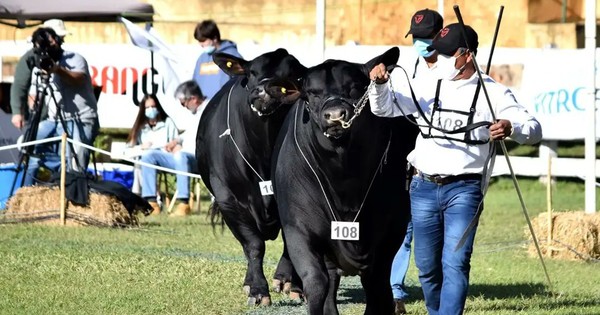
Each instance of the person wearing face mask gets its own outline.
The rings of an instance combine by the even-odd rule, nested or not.
[[[159,149],[163,147],[178,136],[178,131],[176,126],[172,119],[166,113],[155,94],[147,94],[142,99],[139,105],[139,110],[132,128],[127,139],[127,145],[131,147],[138,146],[143,150],[154,149]]]
[[[86,59],[78,53],[64,50],[62,46],[62,37],[57,34],[52,27],[40,27],[32,35],[33,51],[46,51],[49,57],[46,65],[39,65],[45,69],[39,69],[35,60],[38,56],[29,59],[27,63],[31,70],[31,83],[29,94],[34,96],[42,81],[47,80],[47,87],[43,104],[39,104],[41,110],[47,109],[47,118],[39,122],[36,139],[43,139],[61,135],[64,131],[74,140],[91,146],[99,130],[99,124],[97,110],[97,101],[94,94],[88,65]],[[35,147],[36,155],[30,157],[28,170],[25,176],[24,185],[32,185],[38,169],[42,165],[53,171],[57,171],[60,165],[49,156],[57,154],[48,149],[48,145],[39,145]],[[69,169],[81,172],[86,171],[89,162],[90,152],[74,143],[76,163],[72,164],[69,158]],[[64,120],[64,125],[60,120]]]
[[[220,69],[213,61],[213,54],[217,52],[226,53],[241,58],[235,43],[229,40],[221,39],[220,31],[216,23],[212,20],[205,20],[197,24],[194,33],[194,37],[199,43],[202,48],[202,52],[197,60],[194,71],[193,78],[197,83],[207,98],[211,99],[230,78],[227,74]]]
[[[483,199],[491,172],[495,141],[509,138],[521,144],[535,144],[542,139],[541,125],[517,100],[510,90],[481,72],[496,120],[492,119],[492,112],[480,85],[474,61],[478,46],[478,35],[470,26],[466,26],[466,41],[462,34],[461,26],[456,22],[445,27],[436,35],[427,51],[437,51],[437,60],[434,70],[436,79],[430,77],[414,85],[414,97],[407,88],[391,91],[388,82],[390,77],[383,64],[376,65],[370,72],[370,77],[376,84],[369,92],[370,108],[376,116],[389,117],[416,114],[416,121],[420,128],[415,147],[407,158],[415,169],[410,185],[411,211],[414,240],[414,256],[428,314],[463,314],[469,284],[470,262],[477,225],[470,229],[463,243],[458,244],[471,222],[477,222],[483,203]]]
[[[149,153],[152,150],[158,150],[162,148],[169,142],[178,137],[179,132],[173,120],[166,114],[157,97],[153,94],[146,94],[140,102],[137,116],[128,136],[126,141],[127,147],[125,154],[129,156],[142,156]],[[136,165],[132,192],[137,193],[141,193],[141,168]],[[154,200],[153,210],[152,215],[160,214],[160,208]]]
[[[422,78],[433,75],[433,70],[437,57],[436,51],[426,50],[432,43],[433,37],[443,28],[443,19],[440,14],[436,11],[428,9],[418,10],[412,17],[411,20],[410,28],[405,37],[412,36],[413,46],[417,55],[413,72],[412,79]],[[413,237],[412,230],[412,222],[409,222],[405,236],[401,246],[395,256],[392,264],[390,282],[395,303],[395,314],[407,314],[406,309],[405,302],[409,297],[405,284],[406,276],[409,266],[411,251],[411,245]]]
[[[180,104],[190,111],[192,118],[187,120],[188,124],[182,128],[184,132],[178,135],[162,146],[160,150],[150,150],[142,155],[141,161],[150,164],[185,172],[191,172],[195,163],[196,134],[201,115],[208,101],[195,81],[191,80],[182,83],[178,86],[175,92],[175,98],[179,100]],[[148,201],[153,209],[153,213],[160,213],[160,209],[156,200],[156,169],[142,165],[141,170],[142,197]],[[176,174],[177,196],[177,205],[171,216],[185,216],[190,214],[191,210],[188,204],[189,198],[189,176]],[[153,110],[147,114],[145,110],[145,114],[154,115]]]
[[[431,44],[435,35],[443,28],[443,17],[436,11],[428,9],[424,9],[416,12],[411,19],[411,25],[409,30],[405,37],[412,35],[413,46],[417,54],[412,78],[415,79],[418,73],[430,73],[437,59],[437,55],[435,50],[429,51],[427,49]]]

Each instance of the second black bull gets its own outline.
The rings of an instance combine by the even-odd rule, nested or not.
[[[280,231],[280,224],[270,182],[271,155],[278,132],[285,117],[298,92],[291,88],[278,87],[276,95],[265,92],[265,85],[271,82],[289,79],[293,83],[304,74],[306,68],[283,48],[272,52],[266,53],[250,61],[225,54],[215,54],[214,61],[223,70],[234,77],[211,100],[202,115],[197,135],[197,156],[199,172],[204,182],[215,199],[211,209],[213,216],[219,212],[235,237],[241,244],[248,263],[244,286],[249,296],[248,303],[266,305],[270,304],[269,288],[263,271],[263,260],[265,252],[265,240],[274,240]],[[275,289],[281,289],[280,285],[291,282],[292,264],[284,251],[275,274]]]
[[[336,295],[340,279],[338,268],[349,274],[359,274],[366,296],[366,314],[394,314],[393,300],[389,282],[392,260],[403,239],[409,218],[410,208],[409,196],[405,188],[406,176],[406,156],[414,146],[417,130],[403,118],[395,119],[374,117],[364,97],[370,84],[368,73],[375,64],[395,65],[399,57],[399,48],[393,48],[365,64],[359,64],[335,60],[330,60],[309,69],[303,79],[300,98],[291,109],[282,128],[274,154],[273,168],[275,193],[287,248],[296,270],[301,278],[310,314],[337,314]],[[355,107],[365,105],[360,115],[355,118]],[[268,90],[277,93],[277,85]]]

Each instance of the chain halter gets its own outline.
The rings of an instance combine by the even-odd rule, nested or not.
[[[365,92],[361,98],[359,100],[355,106],[353,103],[354,109],[354,114],[348,121],[344,121],[342,117],[333,119],[330,119],[333,121],[337,121],[341,123],[342,128],[346,129],[350,128],[352,124],[354,119],[358,117],[366,105],[368,100],[368,95],[375,83],[374,81],[371,81]]]

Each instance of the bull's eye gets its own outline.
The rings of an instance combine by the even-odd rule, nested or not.
[[[284,94],[286,93],[286,88],[285,87],[281,87],[281,93]]]
[[[228,61],[226,64],[227,68],[231,68],[232,66],[233,65],[231,61]]]

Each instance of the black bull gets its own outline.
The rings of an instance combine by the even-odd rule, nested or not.
[[[366,296],[366,314],[393,314],[394,309],[389,280],[392,260],[403,239],[410,214],[409,196],[405,189],[406,171],[406,156],[413,148],[417,130],[403,118],[393,119],[376,117],[371,112],[368,103],[349,128],[342,128],[339,120],[348,121],[354,114],[354,106],[367,90],[369,83],[368,71],[376,64],[395,65],[399,57],[399,49],[393,48],[365,64],[357,64],[344,61],[330,60],[309,69],[303,79],[301,97],[291,109],[280,132],[273,160],[273,182],[287,248],[295,268],[301,278],[310,314],[337,314],[336,294],[340,279],[338,268],[349,274],[359,274]],[[359,240],[332,240],[332,221],[359,222],[359,231],[345,229],[344,236],[358,236]]]
[[[265,252],[265,240],[273,240],[278,236],[280,225],[273,195],[263,195],[258,183],[270,180],[271,155],[278,132],[288,110],[295,99],[290,98],[298,92],[290,90],[288,95],[283,87],[278,88],[276,98],[265,91],[264,85],[275,80],[289,79],[293,81],[303,75],[306,69],[283,48],[260,56],[251,61],[224,54],[214,54],[214,62],[227,73],[236,77],[228,82],[213,98],[208,104],[200,121],[197,136],[197,156],[199,172],[204,182],[215,199],[212,208],[213,215],[219,212],[232,233],[241,244],[248,263],[248,267],[244,281],[244,289],[248,291],[249,304],[270,304],[269,288],[263,271],[263,260]],[[290,283],[293,266],[284,252],[275,273],[276,285]],[[262,189],[268,189],[267,185],[263,185]]]

